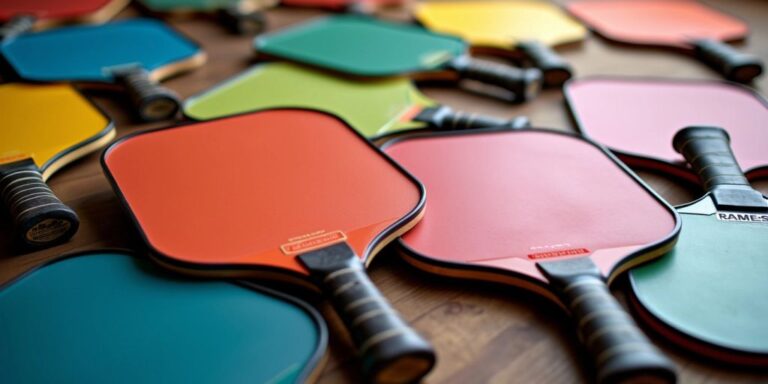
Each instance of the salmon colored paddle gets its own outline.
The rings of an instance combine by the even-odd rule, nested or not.
[[[763,71],[763,63],[758,57],[735,50],[725,42],[745,39],[749,34],[748,26],[742,21],[693,0],[582,0],[567,3],[566,7],[575,16],[605,38],[618,42],[636,45],[665,47],[692,54],[699,60],[707,64],[727,79],[748,84]]]
[[[127,137],[110,146],[103,155],[103,166],[115,189],[158,263],[173,270],[201,276],[271,279],[325,292],[352,336],[366,377],[373,382],[413,382],[425,375],[433,366],[435,358],[431,345],[404,322],[366,275],[364,268],[386,244],[414,225],[424,214],[424,188],[369,142],[336,117],[315,111],[286,109],[260,112],[147,132]]]
[[[733,151],[738,161],[752,180],[768,176],[768,153],[766,145],[768,141],[768,102],[753,90],[736,84],[717,81],[694,81],[608,77],[597,77],[570,81],[564,88],[567,103],[581,133],[609,147],[630,165],[661,172],[699,184],[698,177],[669,143],[680,127],[709,124],[728,127]]]
[[[556,53],[552,48],[582,41],[586,36],[586,29],[555,5],[548,2],[527,0],[509,1],[492,0],[488,1],[469,0],[469,1],[420,2],[415,6],[414,15],[420,23],[437,32],[460,36],[471,43],[474,51],[494,54],[520,56],[542,71],[544,85],[560,87],[573,74],[570,64]]]
[[[65,1],[57,0],[3,0],[0,4],[0,41],[4,40],[35,29],[43,29],[63,24],[76,23],[102,23],[110,19],[119,12],[128,4],[129,0],[69,0]]]
[[[144,258],[126,251],[98,250],[62,256],[0,287],[0,309],[3,325],[0,329],[0,368],[5,383],[31,383],[130,384],[135,383],[240,384],[244,382],[267,383],[311,383],[319,374],[327,344],[327,329],[318,312],[301,301],[252,284],[190,279],[160,270]]]
[[[414,25],[384,21],[370,17],[355,15],[342,15],[321,18],[257,37],[254,42],[258,59],[289,61],[335,72],[343,75],[367,78],[381,78],[404,76],[417,80],[456,81],[464,79],[473,80],[506,90],[511,101],[522,102],[533,98],[540,89],[541,71],[531,68],[523,69],[469,57],[469,44],[458,37],[434,33]]]
[[[192,119],[205,120],[246,112],[274,108],[304,108],[320,110],[336,115],[348,122],[360,133],[373,140],[415,129],[451,130],[495,127],[520,128],[528,125],[528,119],[520,116],[508,120],[499,118],[455,111],[450,107],[438,104],[420,92],[408,78],[399,78],[364,81],[340,77],[324,72],[288,63],[275,62],[261,64],[198,95],[190,97],[184,105],[184,114]]]
[[[682,154],[699,177],[707,192],[701,199],[676,208],[684,223],[678,245],[667,257],[632,270],[630,274],[634,305],[642,315],[642,319],[667,338],[694,352],[727,362],[765,367],[768,361],[768,302],[764,296],[768,288],[765,272],[768,268],[768,200],[759,192],[753,189],[742,172],[730,148],[728,133],[722,128],[697,126],[678,131],[673,140],[674,149]]]
[[[15,241],[28,248],[46,247],[67,241],[77,232],[79,221],[76,213],[59,199],[46,183],[51,176],[62,168],[84,156],[102,148],[116,135],[113,122],[70,85],[36,85],[17,83],[0,84],[0,162],[0,198],[13,224]]]
[[[536,130],[473,131],[416,135],[385,144],[384,150],[424,183],[430,197],[424,220],[400,238],[399,244],[406,260],[418,268],[446,276],[506,283],[538,293],[567,309],[596,368],[597,380],[602,383],[637,382],[675,382],[675,368],[649,341],[610,293],[607,284],[631,267],[660,256],[672,248],[680,228],[677,214],[621,163],[598,144],[559,131]]]

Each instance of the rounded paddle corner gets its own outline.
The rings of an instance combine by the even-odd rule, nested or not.
[[[142,229],[138,219],[131,209],[129,204],[109,166],[109,155],[122,144],[139,137],[157,132],[194,126],[198,124],[215,124],[231,119],[237,119],[253,115],[292,111],[306,112],[330,118],[340,123],[358,140],[384,160],[418,189],[419,198],[414,207],[373,239],[362,254],[358,255],[367,267],[378,252],[400,235],[416,225],[423,215],[426,203],[426,190],[421,182],[355,129],[350,124],[340,117],[324,111],[305,108],[270,108],[211,119],[200,122],[185,122],[155,129],[128,134],[115,141],[102,152],[100,162],[105,175],[121,204],[145,243],[152,250],[150,254],[155,261],[170,269],[193,275],[208,276],[219,273],[223,276],[232,276],[231,271],[247,272],[248,276],[297,286],[310,292],[319,292],[318,286],[309,280],[305,274],[280,268],[263,265],[257,268],[252,265],[237,265],[239,264],[210,266],[179,260],[166,254],[153,245],[146,233]]]

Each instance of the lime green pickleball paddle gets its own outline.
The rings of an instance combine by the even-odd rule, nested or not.
[[[677,208],[683,223],[681,233],[676,248],[665,257],[631,271],[630,276],[634,306],[644,320],[660,333],[681,346],[716,359],[732,363],[764,366],[768,365],[768,301],[764,298],[768,289],[768,201],[762,194],[751,188],[730,149],[729,137],[723,129],[711,127],[691,127],[678,132],[673,141],[675,149],[683,155],[701,179],[708,193],[697,201]]]
[[[319,372],[327,341],[326,326],[317,311],[300,301],[259,287],[210,280],[198,281],[161,271],[149,262],[120,251],[92,251],[63,258],[41,267],[0,288],[0,368],[3,383],[120,384],[172,384],[301,383],[313,381]]]
[[[509,120],[453,111],[450,107],[440,105],[419,92],[408,78],[397,78],[367,81],[360,81],[334,76],[328,73],[288,63],[275,62],[262,64],[186,101],[183,108],[185,116],[198,120],[206,120],[240,113],[273,108],[304,108],[320,110],[334,114],[344,119],[363,135],[373,139],[407,130],[423,128],[445,130],[495,127],[520,128],[529,125],[526,117],[517,117]]]
[[[541,85],[541,71],[532,68],[522,69],[498,63],[478,60],[468,55],[468,43],[457,37],[434,33],[415,25],[383,21],[368,17],[352,15],[344,15],[321,18],[269,34],[258,36],[253,43],[260,59],[292,61],[357,77],[383,77],[408,76],[416,80],[453,80],[470,79],[505,89],[512,95],[511,100],[517,102],[529,100],[537,94]]]

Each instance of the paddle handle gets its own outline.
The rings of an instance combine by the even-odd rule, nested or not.
[[[555,288],[577,323],[580,338],[595,362],[598,382],[603,383],[644,382],[665,383],[674,383],[676,379],[675,367],[647,338],[611,294],[596,266],[587,258],[565,260],[539,263],[539,267]]]
[[[514,102],[523,102],[534,98],[539,92],[541,88],[541,71],[535,68],[519,68],[494,62],[476,59],[466,56],[462,56],[450,62],[450,67],[457,72],[460,78],[465,79],[474,80],[508,90],[512,93]]]
[[[79,227],[79,219],[75,212],[59,200],[44,181],[37,167],[32,160],[24,160],[0,166],[0,196],[11,217],[18,242],[28,248],[42,248],[65,242],[73,236]]]
[[[726,78],[733,81],[743,83],[749,83],[763,72],[763,64],[761,59],[756,56],[738,51],[726,43],[711,39],[693,40],[694,52],[696,56]]]
[[[524,116],[520,116],[509,119],[505,119],[457,111],[446,106],[424,108],[414,119],[415,121],[424,122],[428,124],[430,128],[443,131],[488,128],[496,128],[519,129],[531,126],[528,118]]]
[[[12,38],[32,30],[36,21],[36,17],[28,14],[24,14],[12,18],[0,27],[0,41],[4,41]]]
[[[572,68],[569,63],[548,46],[537,41],[524,41],[517,44],[517,49],[524,53],[533,66],[541,70],[543,83],[547,87],[560,87],[566,81],[572,77]]]
[[[267,26],[267,21],[264,13],[256,9],[249,9],[239,4],[235,4],[222,8],[218,13],[222,24],[233,33],[244,35],[249,34],[258,34],[264,31]]]
[[[431,344],[408,326],[380,293],[365,273],[363,265],[353,250],[344,242],[300,255],[299,260],[307,268],[329,298],[340,317],[349,331],[357,348],[364,374],[368,380],[377,383],[405,383],[416,382],[430,371],[435,362],[435,354]]]
[[[766,203],[760,192],[754,190],[745,176],[736,159],[731,149],[729,135],[724,129],[717,127],[696,126],[685,128],[677,132],[673,139],[673,147],[678,153],[682,154],[703,183],[706,190],[710,192],[717,205],[722,208],[733,209],[765,209]]]
[[[173,118],[178,114],[181,102],[179,96],[173,91],[156,83],[150,79],[149,74],[146,70],[139,68],[128,68],[113,71],[113,74],[119,83],[124,86],[139,117],[142,121],[151,122]]]

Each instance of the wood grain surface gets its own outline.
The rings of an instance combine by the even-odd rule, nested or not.
[[[511,287],[458,281],[429,275],[408,266],[389,248],[377,258],[370,271],[372,278],[405,318],[433,342],[438,352],[438,365],[425,381],[431,383],[519,382],[524,383],[570,383],[589,382],[593,374],[565,314],[544,299]],[[142,249],[141,241],[119,204],[101,170],[98,153],[83,159],[60,171],[51,178],[50,185],[62,199],[78,212],[82,221],[80,231],[69,243],[37,252],[22,254],[12,249],[8,220],[0,221],[0,284],[45,261],[67,252],[105,247]],[[592,34],[583,44],[560,51],[574,65],[577,76],[604,75],[655,76],[694,79],[719,79],[714,72],[686,56],[662,50],[627,47],[609,43]],[[200,92],[242,71],[254,63],[250,37],[231,36],[218,24],[199,18],[171,20],[173,25],[201,44],[209,56],[208,64],[199,69],[164,83],[185,97]],[[529,116],[536,126],[573,130],[560,90],[546,90],[532,102],[517,106],[489,97],[446,87],[422,87],[423,92],[440,102],[460,109],[504,117],[522,114]],[[768,383],[768,370],[750,370],[722,365],[704,360],[677,348],[652,335],[653,340],[674,359],[680,369],[682,383]],[[768,2],[754,0],[706,1],[747,21],[752,29],[752,35],[741,47],[768,60]],[[321,303],[331,328],[331,345],[328,362],[319,379],[320,383],[359,382],[350,340],[344,335],[334,314]],[[114,119],[120,136],[171,123],[139,124],[127,111],[128,100],[124,94],[103,91],[87,94]],[[656,174],[640,174],[673,205],[690,201],[700,193],[694,186],[677,184]],[[269,27],[274,30],[321,15],[321,11],[301,9],[273,9],[268,12]],[[408,21],[407,11],[387,10],[381,16]],[[768,85],[768,75],[763,75],[754,85],[763,95]],[[128,7],[118,18],[128,18],[141,14],[137,9]],[[627,283],[621,278],[613,291],[620,297]],[[768,193],[768,179],[755,186]]]

